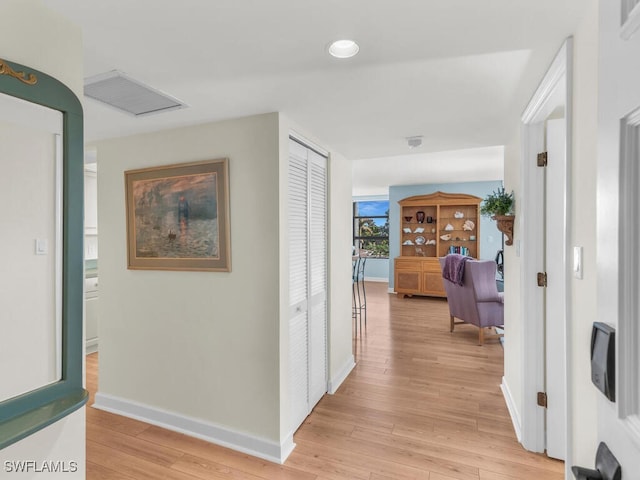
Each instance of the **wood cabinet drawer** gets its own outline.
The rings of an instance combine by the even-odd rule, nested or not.
[[[419,262],[417,262],[413,259],[395,259],[395,270],[407,270],[419,272],[421,271],[421,267]]]
[[[438,258],[432,258],[434,259],[429,258],[431,259],[426,259],[421,262],[422,266],[422,271],[424,272],[437,273],[439,276],[441,273],[441,267]]]

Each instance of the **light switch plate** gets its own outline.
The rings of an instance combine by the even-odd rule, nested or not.
[[[38,255],[47,255],[48,253],[48,241],[45,239],[36,239],[35,242],[35,254]]]
[[[575,278],[579,279],[583,279],[583,247],[579,246],[574,246],[573,261],[573,270]]]

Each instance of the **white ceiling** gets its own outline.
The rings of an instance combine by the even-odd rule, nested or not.
[[[180,0],[41,0],[45,4],[83,27],[86,77],[118,69],[189,104],[190,108],[136,119],[90,100],[85,100],[86,137],[89,141],[278,110],[312,133],[327,147],[351,159],[395,157],[409,153],[405,136],[425,135],[421,152],[437,152],[503,145],[517,129],[519,116],[563,40],[574,32],[584,9],[582,0]],[[348,60],[333,59],[325,51],[330,41],[350,37],[360,44],[360,55]]]
[[[352,164],[353,180],[352,196],[387,196],[389,186],[471,182],[476,181],[482,181],[503,180],[503,172],[504,147],[497,146],[441,152],[423,153],[368,159],[354,160]]]

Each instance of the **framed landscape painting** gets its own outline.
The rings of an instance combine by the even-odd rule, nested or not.
[[[228,158],[201,162],[179,164],[135,170],[125,171],[128,255],[128,269],[138,269],[208,271],[230,271],[229,191],[228,170]]]

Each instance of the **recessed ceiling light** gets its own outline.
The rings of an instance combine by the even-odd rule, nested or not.
[[[338,40],[332,43],[329,47],[329,53],[333,56],[337,58],[349,58],[355,56],[359,51],[359,47],[357,43],[352,40],[345,39],[343,40]]]

